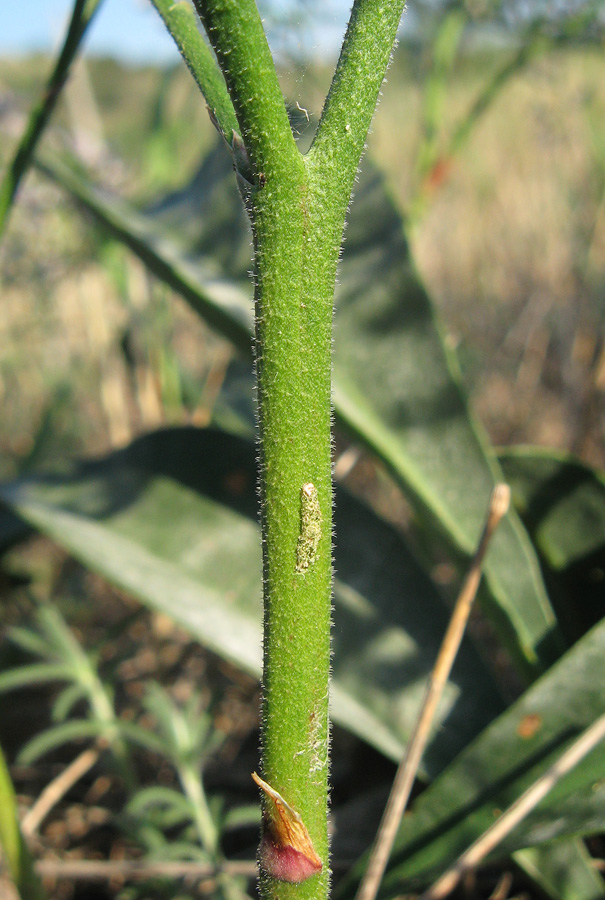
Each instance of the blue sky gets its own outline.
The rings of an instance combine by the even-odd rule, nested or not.
[[[86,50],[97,54],[112,55],[138,64],[145,61],[164,62],[176,59],[178,55],[157,14],[150,3],[139,0],[105,0],[87,36]],[[72,6],[71,0],[24,0],[19,4],[3,1],[0,5],[0,52],[2,56],[38,51],[52,52],[59,45],[68,22]]]
[[[111,55],[135,65],[147,62],[156,63],[171,63],[179,56],[149,0],[104,0],[87,36],[85,51],[99,55]],[[37,51],[51,52],[56,49],[65,31],[72,5],[71,0],[23,0],[18,4],[0,0],[0,55],[5,56]],[[322,4],[322,21],[318,24],[312,39],[319,52],[338,45],[345,26],[350,4],[345,0],[325,0]],[[291,0],[279,0],[277,5],[286,11],[292,6]]]

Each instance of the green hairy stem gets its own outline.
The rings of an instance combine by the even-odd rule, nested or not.
[[[313,146],[305,157],[296,146],[265,32],[254,0],[195,0],[195,5],[221,70],[210,68],[207,53],[188,24],[182,5],[153,0],[208,101],[211,116],[232,150],[241,188],[253,227],[255,279],[255,346],[260,432],[260,482],[264,586],[264,647],[261,786],[266,826],[260,853],[262,895],[280,900],[327,897],[329,886],[328,801],[329,734],[328,711],[332,574],[331,353],[334,286],[344,224],[355,176],[391,52],[403,6],[402,0],[356,0],[343,47]]]

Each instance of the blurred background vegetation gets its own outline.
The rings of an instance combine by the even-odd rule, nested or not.
[[[605,71],[602,12],[598,3],[525,4],[470,2],[410,5],[415,24],[395,53],[368,143],[368,156],[386,175],[389,191],[403,214],[414,261],[432,298],[448,345],[455,351],[472,408],[495,445],[535,444],[573,452],[596,469],[605,469]],[[0,347],[0,478],[6,480],[75,457],[101,455],[163,425],[206,425],[216,420],[223,387],[238,352],[76,205],[68,194],[33,167],[24,181],[0,250],[0,286],[3,306]],[[215,729],[226,735],[209,776],[210,786],[225,795],[225,767],[237,757],[237,797],[254,795],[247,780],[256,760],[256,680],[204,651],[164,615],[147,611],[40,537],[6,554],[2,574],[4,624],[22,622],[41,598],[52,597],[86,647],[101,644],[100,661],[112,663],[117,674],[120,716],[134,717],[150,675],[169,684],[181,699],[198,690]],[[195,180],[203,159],[218,140],[198,91],[185,67],[129,66],[111,59],[85,58],[76,64],[40,149],[77,158],[93,181],[153,215]],[[297,113],[302,142],[308,141],[328,87],[333,63],[289,52],[287,38],[297,17],[308,27],[321,12],[321,2],[296,4],[272,20],[284,92]],[[91,855],[85,837],[95,828],[92,853],[129,855],[128,839],[98,834],[106,824],[100,808],[115,805],[98,777],[53,818],[41,834],[45,850]],[[43,88],[52,60],[36,56],[0,59],[0,165],[10,161],[32,103]],[[341,745],[334,771],[336,801],[391,778],[390,762],[337,731]],[[406,527],[410,511],[381,468],[368,454],[356,452],[355,484],[389,520]],[[47,717],[48,696],[15,710],[3,699],[3,745],[10,759]],[[47,762],[12,768],[23,805],[31,804],[64,761],[55,755]],[[431,572],[446,593],[456,574],[446,561]],[[343,473],[347,471],[347,438],[339,434],[336,445]],[[474,627],[491,653],[493,634],[480,620]],[[2,647],[2,668],[22,661],[14,649]],[[503,663],[509,696],[517,694],[520,684]],[[234,847],[252,859],[255,835]],[[163,785],[176,783],[163,762],[158,779]],[[154,783],[153,756],[144,775]],[[64,884],[53,896],[74,896]],[[114,896],[115,885],[98,896]],[[592,854],[603,857],[602,841]]]
[[[605,464],[604,398],[605,386],[605,63],[600,42],[558,41],[543,35],[517,64],[518,47],[511,35],[478,39],[458,35],[454,9],[446,35],[443,18],[428,19],[424,39],[402,42],[391,66],[367,151],[387,174],[394,197],[411,218],[410,233],[416,263],[436,305],[451,344],[456,348],[473,407],[496,444],[530,442],[572,450],[593,465]],[[161,423],[207,422],[232,350],[206,330],[197,317],[146,274],[140,263],[104,235],[74,207],[67,196],[34,171],[27,177],[1,252],[3,309],[0,380],[3,414],[0,432],[1,470],[3,477],[63,452],[101,452]],[[45,141],[74,149],[100,183],[144,207],[187,183],[216,137],[195,86],[182,64],[168,69],[127,67],[111,60],[88,59],[77,64]],[[37,57],[0,60],[2,162],[8,161],[30,103],[42,86],[50,60]],[[319,113],[331,68],[281,57],[286,95],[312,114]],[[474,122],[467,115],[492,79],[512,62],[512,69]],[[452,136],[467,123],[468,134],[458,153],[452,152]]]

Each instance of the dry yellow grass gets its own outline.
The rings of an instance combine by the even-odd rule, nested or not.
[[[476,409],[496,442],[531,441],[572,449],[602,467],[605,463],[604,406],[605,236],[605,59],[595,50],[548,54],[514,77],[478,125],[460,157],[452,161],[447,178],[436,191],[412,240],[416,259],[460,355]],[[393,122],[419,113],[418,89],[409,84],[398,91],[388,86],[376,122],[371,147],[388,169],[393,188],[405,209],[413,195],[414,142],[399,147],[392,137]],[[462,110],[481,84],[481,72],[451,86],[451,106]]]

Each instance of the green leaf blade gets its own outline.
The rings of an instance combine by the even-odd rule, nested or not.
[[[505,809],[557,759],[571,742],[605,710],[605,669],[601,663],[605,649],[605,621],[599,624],[571,649],[514,704],[469,745],[420,797],[401,825],[392,858],[381,892],[384,897],[424,886],[451,864],[493,822],[495,814]],[[503,858],[514,852],[553,841],[600,832],[605,828],[605,782],[602,777],[605,760],[605,748],[601,743],[570,773],[561,780],[532,813],[507,837],[490,858]],[[336,896],[349,898],[354,892],[360,865],[354,875]]]
[[[173,38],[188,68],[206,100],[207,105],[225,138],[231,145],[233,131],[239,129],[237,119],[222,75],[210,49],[207,45],[198,26],[199,20],[192,6],[185,0],[152,0],[166,27]]]
[[[605,893],[605,884],[595,866],[595,862],[589,854],[581,840],[570,839],[517,851],[513,855],[515,862],[554,900],[596,900]]]
[[[591,469],[572,456],[539,448],[525,447],[503,451],[500,456],[504,471],[512,487],[513,499],[538,552],[565,637],[570,645],[605,616],[605,592],[603,588],[605,573],[605,477],[601,473]]]
[[[52,478],[31,478],[0,489],[1,496],[30,523],[69,549],[80,560],[154,608],[167,613],[212,650],[257,677],[261,669],[260,536],[256,522],[255,457],[252,443],[217,431],[182,428],[152,434],[103,460],[78,467],[62,482]],[[336,554],[333,707],[334,719],[396,760],[400,756],[424,688],[425,679],[446,626],[447,613],[435,589],[392,528],[344,492],[338,497],[336,519],[339,537]],[[502,707],[498,692],[468,643],[447,691],[427,757],[426,772],[437,773]],[[464,702],[470,695],[481,698],[470,705]]]

